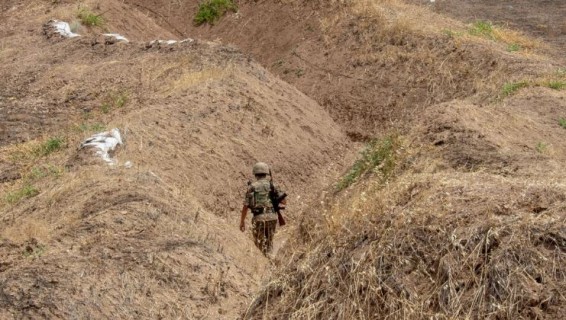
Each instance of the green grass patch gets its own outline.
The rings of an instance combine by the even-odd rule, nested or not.
[[[14,204],[20,202],[21,200],[33,197],[39,194],[39,190],[32,185],[28,184],[27,184],[22,187],[21,188],[11,192],[8,192],[5,197],[5,201],[10,204]]]
[[[103,26],[105,22],[102,16],[101,15],[97,15],[89,10],[85,8],[81,8],[77,14],[77,17],[83,25],[91,27],[99,27]]]
[[[348,187],[358,180],[360,177],[369,172],[379,173],[384,181],[387,179],[393,171],[396,163],[396,159],[395,155],[399,144],[398,140],[394,137],[389,137],[382,139],[378,139],[370,141],[361,153],[361,157],[353,165],[345,176],[337,184],[336,189],[340,191]]]
[[[108,114],[109,113],[111,109],[111,105],[108,103],[103,103],[100,107],[101,112],[105,114]]]
[[[520,51],[523,48],[518,44],[514,44],[516,43],[508,45],[507,50],[507,51],[512,52]]]
[[[115,94],[114,94],[113,98],[114,106],[118,108],[122,108],[128,101],[128,97],[127,93],[123,92],[119,92]]]
[[[566,88],[566,83],[565,81],[561,81],[557,80],[559,81],[549,81],[546,83],[544,85],[549,88],[556,90],[561,90]]]
[[[526,81],[520,81],[518,82],[512,82],[504,84],[502,91],[502,96],[505,97],[509,96],[521,89],[529,86],[529,83]]]
[[[63,148],[65,144],[64,140],[63,139],[58,137],[54,137],[47,140],[38,146],[33,150],[33,153],[37,156],[41,157],[50,155],[50,154],[59,150]]]
[[[125,106],[129,100],[128,95],[126,92],[122,91],[116,91],[118,92],[113,92],[108,94],[104,99],[103,102],[100,107],[100,111],[105,114],[110,113],[113,109],[120,108],[121,108]]]
[[[547,149],[548,145],[546,143],[540,142],[536,145],[536,147],[535,148],[537,152],[542,153],[544,153]]]
[[[563,128],[566,129],[566,118],[560,118],[558,121],[559,125]]]
[[[30,172],[28,176],[27,175],[26,180],[30,182],[32,181],[36,181],[46,177],[53,177],[57,178],[63,175],[64,171],[64,168],[51,165],[46,165],[48,166],[43,166],[33,167]]]
[[[483,21],[479,20],[479,21],[474,22],[468,31],[471,35],[483,37],[490,39],[494,39],[494,27],[492,23],[488,21]]]
[[[205,0],[198,5],[198,10],[194,19],[194,23],[197,25],[201,25],[207,23],[212,25],[221,17],[228,11],[237,12],[237,5],[231,0]]]

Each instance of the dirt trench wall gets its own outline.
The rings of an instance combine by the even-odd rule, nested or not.
[[[250,234],[239,231],[239,211],[253,162],[262,160],[272,164],[278,182],[290,194],[289,223],[315,188],[326,179],[331,179],[347,160],[341,153],[350,149],[345,134],[318,104],[291,86],[273,76],[248,56],[233,48],[197,40],[174,45],[149,45],[145,42],[115,43],[107,41],[93,30],[77,39],[61,39],[44,35],[40,27],[55,13],[45,14],[47,3],[29,3],[13,10],[10,21],[30,15],[29,24],[17,25],[3,41],[2,62],[0,112],[9,115],[1,128],[14,134],[1,142],[0,169],[9,168],[16,178],[3,180],[0,186],[2,193],[0,239],[0,319],[17,319],[21,317],[60,318],[236,318],[270,266],[255,247]],[[116,166],[108,166],[77,147],[83,139],[98,131],[119,127],[126,143],[115,152]],[[36,148],[55,136],[65,141],[50,154],[36,153]]]
[[[348,133],[351,138],[364,140],[387,128],[417,116],[428,106],[457,98],[474,97],[480,102],[494,98],[505,81],[504,73],[521,70],[514,65],[513,60],[493,52],[487,46],[459,41],[443,31],[463,25],[422,8],[406,5],[401,1],[383,2],[354,1],[349,3],[294,1],[287,2],[265,1],[240,1],[238,13],[228,13],[212,26],[207,25],[195,26],[191,18],[195,16],[198,5],[188,2],[178,3],[158,1],[128,2],[134,7],[153,16],[163,27],[177,32],[176,36],[214,39],[233,44],[250,53],[270,70],[321,104]],[[432,21],[425,28],[422,21]]]

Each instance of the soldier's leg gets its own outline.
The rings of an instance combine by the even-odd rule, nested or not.
[[[266,254],[267,246],[267,239],[265,235],[266,233],[266,225],[265,221],[255,221],[254,224],[254,238],[256,246],[258,247],[263,254]]]
[[[273,220],[275,221],[270,221],[266,222],[265,234],[266,244],[266,250],[267,252],[271,252],[273,248],[273,242],[274,236],[276,229],[277,224],[277,220]]]
[[[261,232],[259,222],[254,219],[253,221],[252,219],[252,231],[254,240],[254,244],[255,244],[257,248],[261,250],[261,245],[260,241],[261,237]]]

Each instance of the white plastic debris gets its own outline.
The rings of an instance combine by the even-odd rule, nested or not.
[[[193,42],[194,40],[190,38],[185,39],[180,41],[176,40],[154,40],[149,43],[150,45],[159,44],[168,45],[172,45],[178,43],[180,43]]]
[[[123,36],[119,34],[115,33],[105,33],[104,36],[111,37],[117,40],[118,41],[129,42],[129,40]]]
[[[131,161],[127,161],[124,163],[124,167],[127,168],[132,168],[133,165]]]
[[[176,43],[179,41],[175,40],[155,40],[149,43],[152,44],[157,44],[155,43],[162,44],[171,45]]]
[[[80,146],[80,148],[91,148],[96,149],[96,155],[100,156],[104,161],[110,164],[115,164],[115,160],[111,158],[111,156],[109,152],[114,151],[117,146],[123,144],[122,138],[119,129],[115,128],[112,130],[96,134],[85,140]]]
[[[49,24],[56,30],[54,31],[67,38],[72,38],[80,36],[80,35],[71,31],[70,26],[67,22],[56,20],[52,20]]]

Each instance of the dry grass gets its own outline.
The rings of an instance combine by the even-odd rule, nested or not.
[[[427,174],[399,176],[391,189],[369,185],[353,193],[346,206],[343,199],[336,200],[337,208],[328,212],[326,225],[317,227],[315,222],[301,226],[307,236],[304,240],[307,244],[290,257],[290,261],[274,280],[268,284],[251,305],[247,317],[255,319],[277,319],[282,316],[291,319],[422,319],[487,318],[492,317],[511,319],[540,317],[544,313],[556,314],[566,300],[562,293],[566,288],[566,273],[562,266],[566,261],[566,236],[562,212],[566,207],[566,203],[557,193],[554,205],[542,217],[527,213],[528,204],[517,203],[506,208],[487,211],[467,209],[481,204],[489,194],[493,203],[501,202],[506,195],[496,194],[499,183],[513,185],[510,189],[548,191],[555,189],[551,184],[531,185],[527,186],[520,180],[510,181],[474,173],[465,178],[454,174]],[[498,213],[494,210],[509,210],[509,213]],[[511,214],[515,210],[525,214]]]
[[[469,34],[500,42],[517,49],[512,51],[521,50],[528,51],[543,47],[541,42],[518,31],[495,25],[488,21],[475,21],[469,28]]]
[[[24,243],[33,239],[37,240],[44,243],[51,239],[51,230],[48,222],[40,219],[26,219],[21,221],[17,224],[11,226],[3,230],[2,237],[11,241],[19,244]]]

